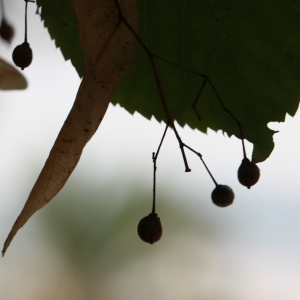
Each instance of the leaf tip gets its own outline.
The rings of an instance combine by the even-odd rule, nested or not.
[[[6,239],[3,246],[2,252],[2,256],[3,258],[5,254],[7,249],[9,246],[13,237],[12,235],[11,237],[11,232]]]
[[[2,251],[2,256],[3,258],[5,254],[8,247],[9,247],[11,241],[10,234],[5,241]]]

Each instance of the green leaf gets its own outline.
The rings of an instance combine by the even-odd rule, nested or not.
[[[273,138],[274,132],[267,127],[268,122],[284,121],[286,114],[294,115],[298,107],[300,95],[299,73],[300,45],[300,1],[264,0],[259,1],[245,0],[189,0],[177,1],[139,0],[140,24],[140,36],[154,53],[183,66],[209,76],[224,103],[238,119],[242,126],[245,138],[254,144],[252,159],[257,162],[265,160],[271,153],[274,147]],[[225,113],[209,85],[206,85],[196,107],[201,117],[200,121],[191,107],[202,83],[203,78],[191,74],[164,62],[157,61],[158,70],[167,101],[174,117],[181,126],[187,125],[205,132],[210,128],[214,130],[222,130],[229,135],[240,137],[238,126],[229,115]],[[125,77],[112,98],[114,105],[118,103],[131,113],[138,112],[147,118],[155,117],[158,121],[164,121],[165,117],[158,94],[149,60],[141,46],[131,70]],[[74,16],[69,0],[39,0],[38,4],[43,6],[42,14],[45,24],[66,58],[70,57],[78,72],[82,75],[83,60]]]
[[[140,34],[151,50],[160,56],[209,76],[225,104],[241,123],[245,138],[254,144],[253,161],[264,161],[270,154],[274,148],[273,137],[274,132],[267,128],[267,124],[272,121],[284,121],[286,113],[294,115],[298,107],[300,95],[299,72],[300,44],[300,2],[296,7],[295,1],[269,0],[254,1],[250,0],[238,1],[224,0],[206,1],[202,0],[180,1],[167,0],[163,1],[139,1],[140,23]],[[192,106],[202,81],[200,77],[192,75],[165,63],[158,62],[160,75],[169,105],[174,117],[181,126],[187,124],[204,132],[209,128],[226,131],[229,136],[234,135],[240,137],[238,128],[234,121],[223,111],[211,89],[206,85],[197,107],[202,119],[198,120]],[[114,97],[114,104],[118,103],[132,113],[137,111],[149,119],[153,116],[160,121],[165,119],[148,59],[141,49],[137,56],[132,71],[122,83]]]
[[[71,0],[37,0],[37,5],[42,8],[41,11],[41,17],[44,22],[44,26],[47,28],[52,39],[54,39],[56,46],[60,48],[66,61],[70,59],[78,74],[81,78],[83,76],[84,68],[84,61],[82,49],[80,42],[76,19]]]

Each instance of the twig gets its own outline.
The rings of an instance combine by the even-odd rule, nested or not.
[[[211,178],[212,179],[216,186],[218,186],[218,183],[217,182],[210,171],[208,167],[204,161],[201,153],[200,153],[196,151],[192,148],[185,144],[182,145],[197,155],[200,159],[205,167]]]
[[[162,105],[164,110],[168,125],[173,129],[179,144],[183,158],[185,166],[185,170],[186,172],[190,172],[191,170],[188,165],[188,164],[185,153],[183,148],[183,144],[175,126],[173,117],[172,116],[164,94],[161,82],[159,77],[154,59],[154,58],[158,56],[154,54],[147,46],[144,42],[135,31],[126,19],[123,14],[120,7],[118,0],[114,0],[115,5],[118,11],[120,20],[125,24],[128,29],[133,35],[142,47],[146,53],[150,61],[154,76],[156,84],[159,94]]]
[[[157,168],[156,163],[160,149],[162,145],[164,139],[169,125],[167,124],[165,129],[161,140],[157,150],[155,154],[153,151],[152,155],[153,165],[153,195],[152,210],[152,214],[156,213],[155,212],[156,202],[156,172]]]
[[[155,58],[161,60],[185,71],[193,74],[203,78],[203,81],[200,88],[192,107],[195,111],[199,119],[202,118],[197,110],[196,106],[207,81],[212,89],[224,112],[228,113],[238,126],[240,132],[240,136],[242,141],[243,153],[245,159],[246,157],[246,152],[244,142],[244,137],[241,125],[237,118],[234,115],[225,105],[212,82],[208,76],[200,73],[191,69],[179,65],[152,52],[132,27],[124,16],[121,10],[118,0],[114,0],[115,5],[119,14],[120,20],[125,24],[128,29],[133,35],[142,47],[146,53],[150,61],[160,98],[165,114],[167,120],[167,124],[166,131],[169,125],[174,131],[175,135],[178,140],[184,163],[186,172],[190,172],[191,170],[188,165],[187,159],[185,154],[184,147],[185,147],[199,156],[209,174],[216,185],[217,183],[202,158],[201,154],[190,147],[183,143],[179,135],[175,126],[173,117],[172,116],[167,102],[164,93],[155,62]],[[157,151],[156,156],[153,152],[154,172],[154,181],[155,179]],[[159,151],[161,143],[158,150]],[[161,142],[162,144],[163,138]],[[155,201],[155,194],[154,199]]]
[[[25,2],[25,35],[24,42],[27,43],[27,8],[28,2],[30,2],[34,3],[34,1],[32,0],[24,0]]]
[[[204,80],[202,84],[194,102],[192,106],[193,109],[195,109],[197,117],[200,119],[202,118],[196,108],[196,105],[198,101],[206,83],[207,82],[208,82],[212,89],[214,93],[224,112],[228,113],[237,125],[239,129],[241,141],[242,141],[242,145],[244,158],[246,158],[246,152],[244,142],[244,136],[241,124],[235,115],[227,108],[214,85],[208,76],[204,74],[200,73],[196,71],[180,65],[174,62],[159,56],[155,54],[153,54],[155,58],[156,58],[172,65],[176,67],[185,71],[203,78]]]

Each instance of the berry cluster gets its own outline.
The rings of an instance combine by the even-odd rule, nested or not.
[[[161,238],[162,234],[162,227],[160,219],[155,211],[155,193],[156,183],[155,185],[156,163],[157,156],[159,149],[155,156],[153,152],[154,172],[153,197],[153,201],[152,212],[147,216],[142,218],[139,222],[137,227],[137,231],[140,238],[145,242],[152,244],[156,242]],[[217,183],[204,162],[202,158],[201,154],[197,153],[203,163],[216,186],[212,192],[211,197],[212,201],[216,206],[221,207],[226,207],[232,204],[234,200],[234,192],[229,186]],[[238,170],[238,179],[241,184],[249,188],[257,183],[259,179],[260,175],[260,171],[257,165],[250,161],[248,158],[244,158]]]
[[[153,193],[152,212],[147,216],[142,218],[139,222],[137,228],[138,236],[145,242],[152,244],[156,242],[161,238],[162,234],[162,227],[160,219],[155,211],[155,207],[156,179],[156,163],[159,151],[163,142],[168,126],[167,125],[162,138],[156,154],[154,152],[152,156],[154,170],[153,173]],[[221,207],[226,207],[232,204],[235,196],[233,191],[228,185],[218,184],[203,159],[201,154],[197,152],[193,149],[185,144],[180,140],[182,152],[184,153],[183,148],[185,147],[194,153],[199,157],[214,183],[216,187],[213,190],[211,196],[212,201],[216,206]],[[241,184],[245,186],[249,189],[258,182],[260,175],[260,171],[257,165],[249,160],[246,156],[244,141],[243,142],[243,147],[244,157],[240,166],[238,170],[238,179]],[[185,168],[187,172],[192,171],[188,168]],[[184,156],[186,165],[187,163],[185,156]]]

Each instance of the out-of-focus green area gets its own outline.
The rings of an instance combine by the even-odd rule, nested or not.
[[[235,216],[234,208],[239,207],[238,202],[226,210],[215,207],[206,193],[198,192],[199,205],[195,206],[185,200],[175,187],[177,196],[169,190],[165,190],[165,179],[161,183],[157,193],[157,211],[162,220],[164,232],[161,240],[152,245],[143,242],[137,237],[136,228],[139,219],[150,213],[152,196],[151,184],[146,186],[138,180],[128,180],[122,184],[99,182],[94,175],[83,172],[76,175],[56,198],[41,211],[21,230],[5,257],[1,260],[0,279],[0,300],[63,300],[67,299],[78,300],[134,300],[147,299],[168,300],[195,299],[212,300],[239,300],[244,295],[246,300],[271,299],[277,293],[290,295],[289,299],[296,300],[300,266],[296,259],[299,248],[297,241],[293,245],[272,243],[271,231],[258,217],[257,221],[263,227],[260,233],[253,223],[253,230],[247,230],[248,219],[245,207],[240,212],[240,219]],[[263,235],[267,234],[265,243],[259,242],[260,238],[255,239],[251,234]],[[233,217],[232,224],[229,218],[220,219],[220,215]],[[279,232],[275,227],[274,236],[278,236]]]
[[[213,226],[201,211],[198,219],[193,218],[184,206],[179,206],[176,198],[173,203],[167,199],[170,195],[160,192],[157,198],[157,210],[163,225],[163,236],[160,241],[152,245],[142,242],[137,235],[136,227],[139,220],[151,211],[152,191],[147,191],[137,182],[130,187],[115,189],[114,185],[104,186],[98,184],[92,179],[69,184],[57,198],[42,211],[29,229],[35,226],[34,241],[28,236],[22,242],[25,248],[21,265],[11,268],[15,261],[21,261],[20,257],[4,257],[10,262],[6,266],[9,271],[2,270],[0,285],[0,299],[72,299],[76,300],[113,299],[183,299],[175,296],[188,291],[193,286],[191,291],[199,295],[207,295],[207,300],[216,295],[216,290],[210,289],[208,276],[211,272],[211,265],[207,262],[214,259],[208,248],[215,235]],[[16,276],[16,289],[12,288],[12,284],[10,276]],[[194,268],[198,268],[197,277],[193,277]],[[11,251],[10,255],[14,255],[16,251]],[[21,231],[20,236],[25,233]]]

